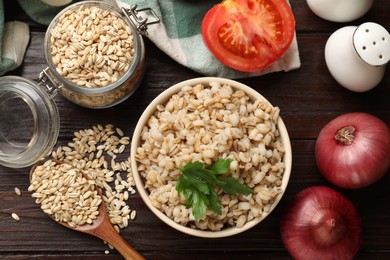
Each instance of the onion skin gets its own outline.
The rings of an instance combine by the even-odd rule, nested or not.
[[[380,119],[370,114],[358,112],[341,115],[332,120],[322,128],[318,136],[315,146],[315,157],[318,168],[324,177],[333,184],[339,187],[347,189],[357,189],[365,187],[374,183],[384,176],[390,167],[390,131],[388,126]],[[352,139],[348,141],[337,141],[335,137],[340,129],[344,127],[351,127],[355,131],[348,137]]]
[[[312,186],[298,193],[293,199],[282,214],[280,225],[281,238],[286,248],[292,257],[297,260],[327,259],[350,260],[357,254],[362,242],[362,231],[361,220],[357,210],[351,201],[339,192],[327,187],[321,186]]]

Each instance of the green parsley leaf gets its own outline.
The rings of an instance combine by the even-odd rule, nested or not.
[[[250,188],[240,183],[232,177],[224,176],[228,173],[232,159],[227,158],[218,160],[208,167],[204,169],[204,163],[197,161],[188,163],[181,168],[182,173],[176,184],[176,190],[186,198],[186,207],[191,208],[196,221],[200,221],[206,213],[207,209],[213,210],[216,214],[221,214],[222,211],[218,196],[215,189],[216,187],[220,187],[225,193],[232,195],[240,194],[249,195],[252,191]]]
[[[222,211],[221,206],[219,202],[219,199],[217,194],[213,189],[209,196],[208,197],[209,201],[208,208],[212,210],[216,213],[218,214],[222,214]]]
[[[215,175],[213,175],[213,173],[206,169],[202,169],[204,168],[200,169],[188,169],[185,173],[186,176],[190,176],[193,178],[197,178],[197,180],[199,180],[207,184],[208,185],[215,186],[217,183],[217,179]]]
[[[193,190],[187,190],[185,196],[189,196],[186,204],[186,208],[193,207],[193,214],[196,219],[201,219],[206,213],[207,206],[208,202],[207,196],[201,192],[195,189],[191,189]]]
[[[230,167],[230,165],[233,160],[229,158],[225,158],[227,159],[220,159],[215,162],[207,168],[209,170],[213,172],[213,174],[219,175],[220,174],[225,174],[229,171]]]
[[[225,192],[231,195],[236,195],[234,194],[240,193],[238,194],[248,195],[252,193],[252,190],[247,186],[242,184],[232,177],[223,177],[225,176],[218,178],[218,184],[223,190]]]
[[[198,161],[194,162],[190,162],[183,166],[181,169],[182,172],[188,172],[186,171],[193,169],[191,170],[202,169],[204,167],[203,163]]]

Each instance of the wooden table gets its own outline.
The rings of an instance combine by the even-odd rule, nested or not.
[[[296,17],[297,35],[302,65],[300,69],[286,73],[282,72],[253,78],[239,79],[239,81],[253,87],[281,109],[281,115],[289,131],[293,152],[293,165],[290,183],[282,200],[279,205],[268,218],[251,230],[232,237],[217,239],[207,239],[188,236],[173,229],[162,222],[146,207],[138,194],[132,195],[128,204],[137,211],[137,217],[127,228],[122,230],[123,237],[148,259],[237,259],[287,259],[291,258],[281,242],[279,230],[279,221],[282,210],[293,196],[304,188],[316,185],[323,185],[334,188],[340,191],[354,202],[362,217],[364,234],[362,247],[355,259],[390,259],[390,211],[389,200],[390,172],[376,184],[360,190],[341,190],[328,183],[319,173],[314,158],[314,144],[319,131],[328,121],[341,114],[356,111],[368,112],[380,118],[390,126],[390,73],[388,65],[384,80],[374,90],[364,93],[354,93],[343,88],[337,84],[328,71],[324,59],[324,47],[329,35],[337,29],[347,25],[358,25],[367,21],[378,22],[390,31],[390,5],[387,0],[376,0],[371,10],[362,18],[351,23],[342,24],[329,22],[319,18],[312,13],[304,0],[290,1]],[[114,249],[107,255],[103,252],[109,248],[97,238],[66,229],[48,218],[35,203],[27,189],[29,168],[16,170],[0,166],[0,258],[15,259],[122,259]],[[111,123],[123,129],[126,135],[131,137],[136,123],[144,109],[158,94],[175,83],[200,75],[178,64],[157,48],[145,38],[147,54],[147,71],[141,86],[128,100],[112,108],[101,110],[93,110],[80,107],[66,100],[60,94],[55,97],[61,116],[61,127],[58,144],[62,145],[71,140],[74,131],[90,127],[97,124]],[[21,76],[34,80],[46,65],[43,50],[43,40],[46,29],[29,20],[13,2],[5,1],[7,20],[17,19],[28,22],[31,26],[31,39],[22,66],[8,74]],[[13,212],[17,212],[21,219],[18,223],[9,215]],[[17,196],[14,191],[14,187],[20,187],[23,196]]]

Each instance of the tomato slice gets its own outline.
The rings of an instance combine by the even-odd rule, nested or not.
[[[295,33],[295,19],[287,0],[226,0],[212,7],[205,15],[202,21],[201,31],[204,42],[207,47],[216,58],[224,64],[234,69],[242,71],[251,72],[257,71],[266,67],[275,61],[287,51],[291,44]]]

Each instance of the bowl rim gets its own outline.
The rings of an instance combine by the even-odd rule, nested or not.
[[[268,216],[279,203],[286,190],[291,173],[292,163],[292,150],[289,135],[286,127],[281,117],[278,117],[277,126],[285,152],[283,159],[285,166],[281,186],[282,192],[276,196],[269,212],[251,220],[246,223],[241,227],[230,227],[217,231],[195,229],[181,225],[153,206],[149,198],[148,193],[144,187],[144,183],[137,169],[138,164],[135,157],[137,148],[140,142],[139,137],[141,134],[144,124],[149,117],[153,114],[157,107],[157,105],[161,105],[166,103],[172,95],[180,91],[185,86],[193,86],[202,83],[209,83],[213,81],[229,85],[235,89],[242,89],[252,100],[256,99],[260,99],[272,105],[267,99],[254,89],[246,85],[235,80],[217,77],[198,77],[179,82],[169,87],[158,95],[146,108],[139,119],[133,133],[131,144],[130,156],[131,166],[137,190],[147,207],[161,220],[173,228],[181,232],[194,236],[208,238],[218,238],[232,236],[243,232],[255,226]]]

